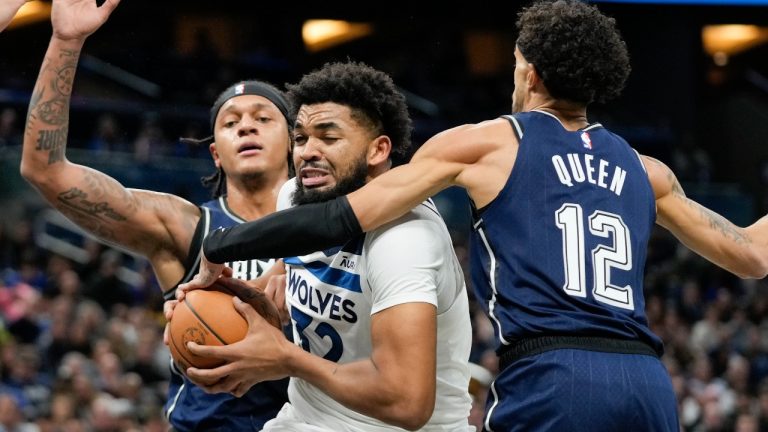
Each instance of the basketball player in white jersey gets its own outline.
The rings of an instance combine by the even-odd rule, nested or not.
[[[275,419],[266,424],[264,431],[390,431],[394,430],[469,431],[468,416],[470,408],[468,359],[471,342],[471,327],[463,274],[453,250],[449,232],[433,203],[429,199],[393,222],[330,249],[285,259],[287,273],[286,297],[293,325],[295,345],[286,341],[277,329],[267,326],[251,307],[236,301],[236,306],[247,318],[251,329],[245,340],[225,347],[190,346],[196,354],[221,358],[227,363],[215,369],[187,369],[188,376],[197,383],[218,381],[204,389],[238,394],[257,382],[290,376],[289,401]],[[298,177],[284,185],[279,202],[290,194],[294,205],[320,202],[355,190],[390,168],[393,154],[404,155],[410,143],[410,122],[405,101],[387,75],[360,63],[332,63],[303,77],[299,84],[287,87],[294,107],[299,107],[294,132],[294,163]],[[179,287],[184,290],[195,287],[194,282]]]

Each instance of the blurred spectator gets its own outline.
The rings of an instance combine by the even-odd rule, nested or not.
[[[123,134],[114,115],[108,113],[100,115],[97,121],[97,125],[93,136],[87,145],[88,149],[96,153],[121,152],[127,152],[129,149],[128,143],[124,141]]]
[[[83,290],[83,295],[95,301],[102,307],[105,312],[111,312],[113,306],[118,304],[127,305],[132,304],[133,297],[130,289],[124,282],[119,279],[117,273],[122,263],[122,257],[121,253],[115,250],[108,250],[103,252],[100,258],[100,264],[97,273],[93,275],[84,283]]]
[[[16,146],[20,146],[22,141],[22,133],[18,124],[18,115],[15,109],[8,107],[1,110],[0,113],[0,150],[6,147]]]
[[[164,133],[156,116],[148,113],[145,117],[134,143],[133,149],[134,157],[137,161],[146,162],[155,157],[166,155],[169,151],[169,144],[164,135]]]
[[[5,432],[37,432],[38,428],[32,423],[25,421],[25,418],[19,406],[19,403],[12,395],[0,392],[0,431]]]

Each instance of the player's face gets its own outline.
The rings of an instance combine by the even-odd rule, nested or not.
[[[369,146],[377,135],[370,127],[366,127],[353,117],[349,107],[333,103],[320,103],[322,104],[303,105],[298,112],[294,131],[294,145],[293,158],[296,171],[297,190],[294,195],[294,204],[301,204],[324,201],[353,191],[363,186],[368,178],[368,162],[367,157]]]
[[[528,97],[528,92],[527,75],[533,66],[525,59],[519,49],[516,46],[514,53],[515,58],[514,89],[512,96],[512,112],[515,113],[522,112]]]
[[[230,99],[222,105],[214,124],[214,142],[211,146],[211,152],[217,167],[221,167],[230,177],[242,177],[257,176],[286,168],[290,139],[286,119],[272,102],[264,97],[256,95],[242,95]]]

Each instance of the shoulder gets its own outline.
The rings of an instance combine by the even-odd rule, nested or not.
[[[665,164],[659,160],[648,156],[641,155],[640,157],[647,174],[657,200],[674,192],[678,191],[683,192],[676,177],[670,168]]]
[[[427,200],[412,209],[404,215],[366,234],[366,243],[369,248],[386,247],[410,248],[420,250],[436,246],[443,247],[442,242],[438,239],[449,236],[445,223],[436,206],[431,200]]]
[[[276,208],[278,211],[287,209],[293,207],[292,199],[297,187],[295,177],[287,180],[283,185],[280,190],[278,194]]]
[[[492,153],[500,148],[517,142],[512,123],[506,118],[501,117],[477,123],[460,125],[441,132],[429,139],[414,155],[414,161],[423,158],[432,158],[467,164],[475,163],[487,155]]]

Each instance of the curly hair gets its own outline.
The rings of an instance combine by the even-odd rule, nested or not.
[[[350,61],[342,62],[326,63],[323,67],[305,75],[298,84],[287,84],[287,96],[291,102],[293,112],[290,114],[295,118],[300,105],[331,102],[349,107],[353,117],[359,122],[370,125],[379,134],[388,136],[392,143],[392,154],[405,158],[411,146],[412,123],[404,95],[398,90],[390,76],[363,63]]]
[[[540,75],[546,88],[553,97],[579,103],[606,102],[620,94],[630,73],[629,57],[626,45],[616,28],[614,19],[603,14],[595,7],[578,0],[546,0],[533,3],[518,14],[517,28],[519,32],[517,47]]]

